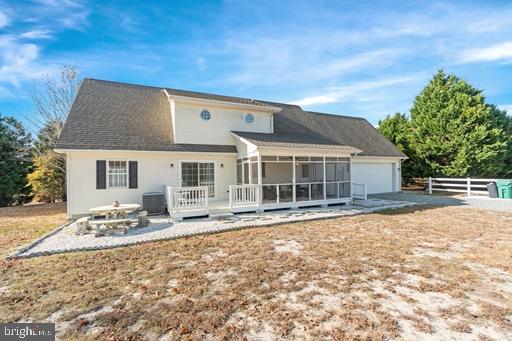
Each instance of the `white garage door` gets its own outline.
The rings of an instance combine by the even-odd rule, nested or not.
[[[395,179],[394,163],[353,163],[352,180],[355,183],[367,184],[367,194],[378,193],[393,192],[395,185],[394,177]]]

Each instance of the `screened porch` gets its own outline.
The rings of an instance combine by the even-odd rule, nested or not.
[[[287,156],[258,155],[250,157],[241,158],[237,160],[237,185],[230,188],[230,207],[239,207],[260,206],[264,208],[297,207],[301,206],[347,202],[351,200],[351,162],[349,157]]]

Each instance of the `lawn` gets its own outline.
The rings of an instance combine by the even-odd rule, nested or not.
[[[381,213],[237,231],[141,245],[107,251],[68,254],[20,260],[2,260],[0,266],[0,321],[56,321],[61,339],[155,339],[159,338],[212,339],[307,339],[330,338],[335,339],[454,338],[506,339],[512,336],[512,214],[457,207],[414,207]],[[37,224],[38,219],[30,213],[33,208],[23,208],[0,217],[2,249],[25,242]],[[63,213],[47,213],[40,221],[60,223]]]

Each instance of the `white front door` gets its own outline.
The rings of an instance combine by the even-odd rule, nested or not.
[[[209,197],[215,197],[215,164],[212,162],[181,162],[181,187],[188,187],[207,186],[208,188]]]

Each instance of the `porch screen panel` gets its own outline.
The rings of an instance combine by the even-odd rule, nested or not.
[[[252,184],[258,184],[258,165],[257,160],[256,162],[252,162],[250,163],[251,171],[251,178]]]
[[[261,166],[265,168],[265,177],[262,178],[264,184],[292,184],[293,180],[293,163],[288,161],[282,162],[274,162],[264,161]]]
[[[248,184],[250,183],[249,178],[249,164],[248,162],[244,162],[243,165],[243,182],[244,184]]]
[[[238,185],[242,184],[243,179],[242,174],[242,165],[241,160],[237,160],[237,183]]]
[[[336,181],[350,181],[350,164],[347,162],[340,162],[337,164],[336,175]]]
[[[330,158],[330,160],[326,161],[326,199],[333,199],[350,197],[350,164],[349,159],[345,158]]]
[[[324,200],[324,180],[323,157],[295,157],[299,161],[295,163],[296,180],[297,184],[296,189],[296,197],[297,201],[320,200]]]

